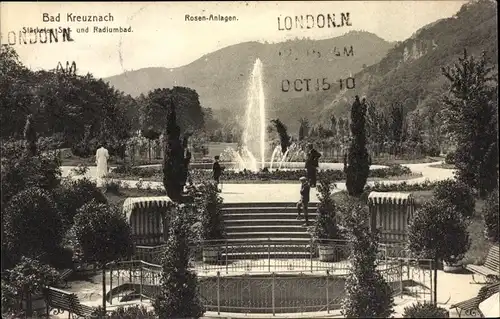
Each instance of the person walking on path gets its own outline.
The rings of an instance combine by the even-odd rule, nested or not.
[[[305,165],[307,175],[307,179],[308,179],[311,187],[316,187],[316,181],[317,169],[319,165],[319,159],[322,155],[315,149],[314,148],[312,144],[308,144],[308,150]]]
[[[223,167],[222,168],[219,162],[219,156],[215,156],[214,158],[214,162],[212,167],[214,182],[215,180],[217,186],[219,184],[221,175],[222,175]]]
[[[303,213],[305,219],[305,223],[304,226],[308,226],[309,225],[308,214],[308,205],[310,198],[310,186],[307,178],[303,176],[299,180],[301,183],[300,196],[300,200],[297,204],[298,215],[297,219],[299,220],[302,219],[301,213]]]

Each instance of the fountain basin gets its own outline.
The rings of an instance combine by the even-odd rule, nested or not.
[[[198,275],[199,294],[207,311],[241,313],[291,313],[312,312],[339,309],[344,296],[345,276],[336,275],[299,273],[291,274],[278,273],[274,274],[261,274],[206,276],[208,275]],[[109,291],[106,296],[108,301],[121,302],[133,300],[142,297],[152,300],[159,294],[160,285],[133,283],[125,283]]]
[[[345,278],[340,276],[335,276],[323,274],[283,274],[278,273],[273,274],[209,277],[199,276],[201,296],[208,311],[247,313],[291,313],[325,311],[327,307],[331,310],[340,308],[341,301],[344,296]]]

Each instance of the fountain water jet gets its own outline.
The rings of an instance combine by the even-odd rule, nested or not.
[[[246,110],[246,120],[244,125],[242,154],[240,154],[244,163],[244,168],[256,171],[259,169],[255,154],[260,154],[260,159],[261,169],[263,169],[265,164],[266,138],[266,120],[265,99],[262,76],[262,62],[258,58],[254,64],[253,70],[251,75],[248,93],[248,102]]]

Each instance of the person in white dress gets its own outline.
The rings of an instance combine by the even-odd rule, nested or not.
[[[107,149],[102,146],[97,150],[96,154],[97,176],[97,180],[104,178],[108,173],[108,167],[107,162],[109,158],[109,154]]]

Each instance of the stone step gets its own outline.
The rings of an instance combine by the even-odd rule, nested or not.
[[[297,207],[295,203],[293,206],[282,207],[262,206],[255,207],[251,206],[241,207],[223,207],[222,210],[224,212],[238,213],[253,212],[269,213],[276,212],[292,212],[297,211]],[[317,208],[310,205],[308,205],[309,212],[310,211],[316,211]]]
[[[226,232],[228,233],[250,232],[248,233],[262,232],[291,233],[303,232],[307,232],[307,228],[301,224],[294,225],[286,224],[271,224],[267,223],[269,224],[259,225],[253,224],[233,226],[234,225],[226,226]]]
[[[299,197],[297,197],[297,201],[293,202],[248,202],[242,203],[244,202],[234,203],[224,203],[223,208],[224,209],[237,208],[260,209],[264,207],[273,208],[295,208],[298,200],[299,200]],[[310,202],[308,206],[312,208],[316,208],[318,204],[317,202]]]
[[[300,226],[304,223],[304,219],[299,219],[301,220],[296,219],[296,215],[286,219],[256,218],[256,219],[230,219],[222,221],[226,227],[239,226],[273,226],[271,225],[280,226]],[[311,221],[315,219],[315,217],[309,216],[309,220]]]
[[[250,221],[257,220],[278,220],[292,222],[290,221],[296,220],[297,216],[297,212],[292,212],[284,213],[280,212],[274,213],[252,213],[248,213],[226,214],[223,215],[223,221],[232,221],[247,220],[245,221],[252,220]],[[308,217],[314,220],[316,218],[317,214],[310,211],[308,213]]]
[[[221,252],[229,254],[239,254],[251,252],[253,253],[256,252],[276,254],[297,253],[309,253],[316,250],[315,246],[311,247],[307,241],[302,243],[293,244],[285,245],[272,245],[274,244],[266,245],[265,244],[259,245],[238,245],[234,246],[228,245],[227,248],[225,246],[221,247]]]
[[[291,238],[271,236],[269,237],[263,237],[241,238],[227,238],[222,245],[236,245],[242,245],[246,244],[251,245],[266,245],[270,244],[279,245],[303,245],[307,244],[311,242],[311,237],[305,238]]]
[[[311,256],[311,254],[307,252],[293,252],[287,251],[266,253],[268,252],[251,251],[253,252],[242,252],[238,253],[234,252],[227,253],[227,260],[245,260],[266,259],[270,258],[273,259],[309,259]],[[226,259],[226,253],[221,254],[222,259]]]
[[[269,237],[278,238],[310,238],[310,234],[305,231],[299,232],[284,232],[280,233],[280,232],[269,231],[251,232],[247,231],[243,232],[227,232],[227,238],[233,239],[240,238],[260,238],[264,237],[265,238]]]

